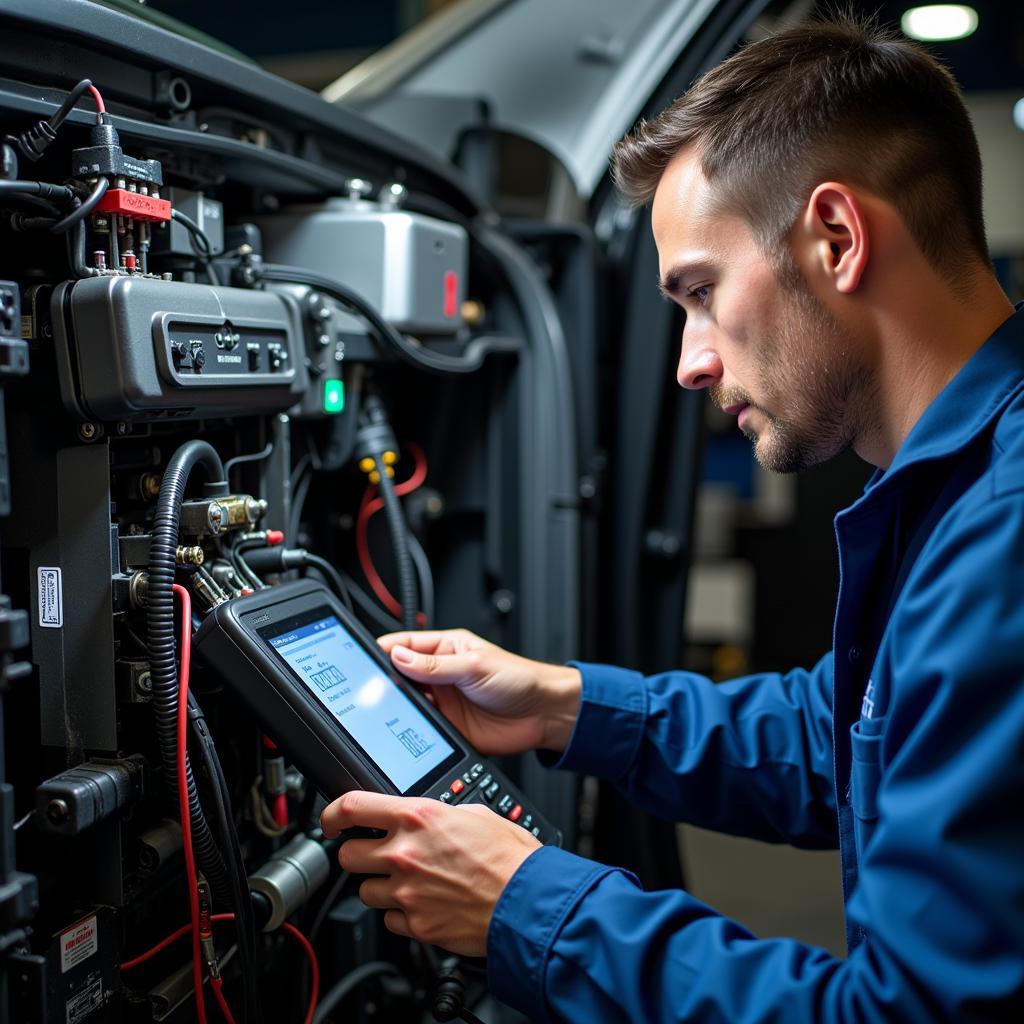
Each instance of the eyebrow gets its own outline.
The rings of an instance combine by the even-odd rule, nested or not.
[[[710,265],[709,261],[703,259],[674,265],[658,282],[658,288],[663,297],[670,300],[677,298],[682,288],[684,280],[688,277],[709,269]]]

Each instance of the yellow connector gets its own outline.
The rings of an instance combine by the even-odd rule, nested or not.
[[[370,473],[375,470],[375,460],[371,457],[368,456],[359,461],[359,469],[365,473]]]
[[[387,466],[392,466],[396,464],[398,460],[398,454],[392,451],[385,451],[382,456],[383,463]]]

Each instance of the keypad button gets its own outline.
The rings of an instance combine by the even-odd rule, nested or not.
[[[523,811],[521,804],[515,804],[508,813],[507,816],[511,821],[516,822],[521,818]]]
[[[525,829],[529,831],[533,828],[533,815],[529,813],[525,814],[520,822],[520,823]]]
[[[539,827],[535,827],[531,830],[531,834],[536,838],[540,838],[540,831],[541,831]]]
[[[450,788],[451,793],[457,795],[465,789],[465,784],[462,779],[457,778],[451,783]]]
[[[474,780],[470,772],[468,771],[463,774],[462,779],[467,786],[472,784]]]
[[[504,815],[508,814],[515,804],[515,800],[510,794],[504,794],[498,803],[497,808],[500,813]]]
[[[493,782],[484,792],[485,799],[489,802],[493,802],[500,790],[500,784],[497,782]]]
[[[474,780],[480,777],[484,771],[484,765],[481,763],[475,763],[470,770],[470,775]]]
[[[483,777],[479,779],[478,786],[482,789],[486,789],[493,783],[493,777],[491,773],[486,773]]]
[[[452,794],[449,790],[445,790],[439,795],[438,799],[442,802],[449,803],[452,798]]]

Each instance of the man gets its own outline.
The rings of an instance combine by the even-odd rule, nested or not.
[[[486,754],[555,751],[556,766],[614,779],[635,802],[654,813],[754,838],[841,849],[849,950],[846,961],[788,939],[760,940],[683,892],[644,893],[630,874],[545,847],[483,806],[460,807],[353,792],[332,803],[322,817],[329,835],[354,824],[387,829],[385,840],[349,840],[339,854],[344,867],[373,875],[359,890],[392,931],[487,958],[491,991],[539,1021],[905,1021],[1024,1020],[1024,314],[1015,312],[992,274],[982,225],[980,159],[968,116],[952,77],[916,46],[867,26],[844,22],[793,29],[749,46],[703,77],[667,111],[619,144],[615,165],[618,186],[634,203],[650,200],[664,293],[687,311],[677,378],[684,388],[705,388],[748,436],[762,465],[785,473],[818,463],[849,447],[878,468],[860,500],[836,518],[841,572],[833,651],[811,669],[754,676],[720,685],[681,671],[647,678],[607,666],[546,666],[517,657],[463,631],[396,634],[380,641],[403,673],[428,685],[440,709]]]

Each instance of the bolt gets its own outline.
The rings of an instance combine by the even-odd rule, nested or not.
[[[225,517],[225,510],[223,506],[216,502],[212,502],[208,511],[208,521],[213,533],[220,533],[223,525]]]
[[[140,481],[140,492],[143,498],[147,500],[154,500],[159,496],[161,481],[161,475],[151,472],[143,475]]]
[[[63,799],[55,798],[47,805],[45,813],[48,820],[55,825],[62,825],[67,821],[70,815],[70,809],[67,804]]]
[[[94,423],[86,422],[79,425],[79,435],[85,440],[92,440],[97,436],[98,430],[97,426]]]
[[[117,432],[120,436],[129,433],[130,429],[129,424],[124,421],[119,421],[116,426]]]
[[[176,562],[180,565],[202,565],[204,561],[205,555],[201,546],[179,546],[176,550]]]
[[[492,594],[492,603],[496,611],[502,615],[507,615],[512,611],[515,605],[515,596],[510,590],[504,589],[500,589]]]
[[[152,689],[152,681],[150,671],[145,671],[140,673],[136,680],[136,686],[139,692],[145,694],[151,693]]]

